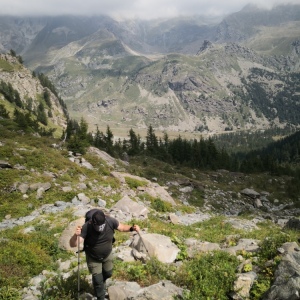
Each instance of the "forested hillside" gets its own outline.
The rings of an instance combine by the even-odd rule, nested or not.
[[[68,117],[68,113],[66,105],[56,91],[54,86],[46,76],[42,74],[37,75],[26,68],[23,64],[22,57],[16,55],[12,49],[10,53],[0,55],[0,115],[5,118],[8,118],[15,121],[19,129],[23,130],[27,132],[38,133],[41,135],[57,135],[61,134],[63,128],[66,124]]]

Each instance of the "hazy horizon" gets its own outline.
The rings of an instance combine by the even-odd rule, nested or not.
[[[203,0],[152,0],[151,2],[148,0],[111,0],[104,3],[97,0],[51,0],[46,1],[36,0],[0,0],[1,10],[0,15],[23,16],[48,16],[71,15],[84,15],[88,16],[99,15],[108,15],[115,18],[138,18],[143,19],[166,18],[181,16],[204,15],[214,17],[221,16],[239,11],[248,4],[253,4],[263,8],[269,9],[279,4],[300,4],[300,0],[263,0],[226,0],[213,0],[209,1]]]

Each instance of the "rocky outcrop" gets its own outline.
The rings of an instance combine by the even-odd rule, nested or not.
[[[34,77],[32,74],[32,72],[19,62],[17,58],[8,54],[0,54],[0,60],[6,61],[11,67],[11,71],[0,69],[0,82],[2,81],[7,84],[11,84],[12,88],[18,92],[20,97],[20,100],[25,108],[27,108],[31,113],[37,110],[38,106],[40,105],[40,101],[39,97],[43,96],[44,93],[48,93],[49,97],[50,106],[48,105],[44,108],[51,122],[57,126],[64,128],[66,127],[66,115],[65,109],[62,105],[60,99],[58,99],[58,96],[51,92],[49,88],[43,87],[38,78]]]
[[[300,298],[300,249],[297,243],[286,243],[281,247],[285,250],[281,261],[275,273],[275,280],[272,285],[270,289],[263,298],[265,300],[284,299],[295,300]]]

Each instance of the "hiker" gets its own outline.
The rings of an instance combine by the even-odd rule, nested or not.
[[[89,221],[86,215],[86,222],[82,227],[78,226],[73,236],[71,237],[69,242],[71,247],[76,247],[79,239],[79,242],[84,244],[84,249],[86,256],[86,260],[89,271],[92,275],[92,280],[95,293],[97,300],[105,300],[105,281],[112,276],[113,267],[112,254],[112,246],[114,239],[114,231],[115,229],[122,232],[140,231],[139,225],[133,225],[133,226],[120,223],[118,220],[112,217],[106,216],[102,210],[94,209],[90,220]]]

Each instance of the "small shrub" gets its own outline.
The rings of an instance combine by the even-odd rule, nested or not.
[[[216,251],[211,253],[198,256],[183,264],[181,268],[178,269],[175,279],[178,286],[186,286],[190,293],[185,296],[184,300],[205,299],[214,299],[227,300],[229,293],[232,289],[233,284],[236,278],[236,269],[239,263],[236,257],[222,251]]]
[[[44,282],[41,287],[41,299],[46,300],[62,300],[60,299],[68,300],[77,299],[78,289],[78,276],[77,272],[73,272],[69,277],[65,279],[61,276],[54,277],[49,280]],[[85,291],[85,292],[93,294],[93,290],[86,277],[87,276],[81,276],[80,280],[80,284],[81,292]]]
[[[278,252],[277,250],[283,243],[287,242],[291,242],[291,238],[286,234],[278,233],[280,234],[275,235],[271,237],[268,237],[264,239],[260,246],[260,250],[259,255],[261,260],[266,261],[272,259],[276,256]]]
[[[155,210],[159,212],[169,212],[173,211],[172,205],[169,203],[158,198],[156,198],[152,201],[151,202],[151,207]]]
[[[128,265],[127,269],[127,273],[129,276],[129,281],[143,281],[147,278],[147,274],[145,266],[143,264],[137,263],[138,264],[134,264]]]
[[[251,299],[255,300],[262,299],[262,297],[269,289],[271,285],[271,281],[270,278],[262,278],[262,276],[260,276],[259,275],[258,280],[255,281],[252,287],[250,292],[251,296]]]
[[[187,247],[185,243],[180,239],[174,235],[171,238],[171,240],[180,250],[176,258],[178,260],[183,260],[188,258]]]
[[[147,182],[145,181],[138,180],[131,177],[125,177],[126,184],[128,184],[128,185],[131,189],[135,189],[141,186],[146,186],[147,184]]]
[[[189,204],[198,207],[202,207],[204,204],[204,192],[202,190],[194,189],[191,193],[188,199]]]
[[[128,263],[119,261],[115,261],[114,267],[113,278],[116,279],[130,281],[135,281],[142,286],[148,286],[156,283],[161,280],[166,279],[171,280],[171,267],[168,265],[162,263],[152,256],[145,264],[138,262]],[[176,271],[172,269],[173,273]]]
[[[17,300],[21,299],[21,296],[18,290],[14,288],[8,286],[4,286],[0,288],[0,300]]]
[[[47,268],[51,265],[51,259],[39,245],[31,242],[27,242],[27,239],[25,239],[21,242],[15,241],[2,242],[0,246],[0,267],[1,271],[6,270],[5,274],[1,274],[0,285],[2,286],[6,285],[11,286],[18,288],[24,287],[29,277],[34,276],[38,274],[43,270]],[[16,270],[20,270],[17,274]],[[8,269],[7,266],[11,266]]]
[[[252,264],[248,263],[249,264],[245,264],[243,268],[243,272],[248,272],[252,271],[253,267],[252,269]]]

